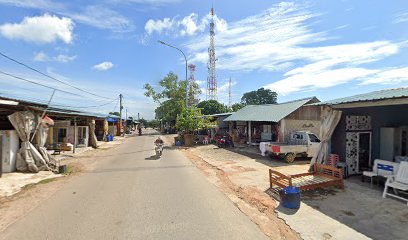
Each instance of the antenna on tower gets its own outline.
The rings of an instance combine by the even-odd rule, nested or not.
[[[216,68],[216,59],[214,41],[215,34],[214,27],[214,8],[212,7],[211,9],[212,19],[210,23],[210,45],[208,49],[209,59],[207,66],[208,68],[207,89],[206,99],[209,100],[217,100],[217,89]]]
[[[231,107],[232,105],[232,81],[230,77],[229,82],[229,102],[228,106]]]

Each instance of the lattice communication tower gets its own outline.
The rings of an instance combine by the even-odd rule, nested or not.
[[[215,27],[214,22],[214,8],[212,7],[211,9],[212,19],[210,23],[210,45],[208,49],[209,58],[208,67],[207,91],[207,92],[206,96],[207,100],[217,100],[217,89],[216,68],[216,60],[214,41],[215,34],[214,27]]]
[[[189,96],[188,102],[189,100],[189,106],[193,106],[198,104],[198,95],[196,91],[194,91],[194,87],[196,84],[196,82],[194,74],[196,70],[196,65],[192,64],[189,64],[188,67],[190,72],[189,83],[190,89],[189,87],[189,91],[188,98]]]

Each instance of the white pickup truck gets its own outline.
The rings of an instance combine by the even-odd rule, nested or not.
[[[271,157],[276,156],[283,158],[286,162],[291,163],[295,160],[296,157],[312,157],[315,153],[320,142],[319,138],[314,134],[309,132],[303,131],[295,131],[290,134],[290,138],[288,143],[268,143],[265,147],[266,151]]]

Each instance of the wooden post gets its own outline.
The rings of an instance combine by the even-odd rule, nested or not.
[[[2,140],[2,136],[4,135],[0,134],[0,179],[2,176],[3,166],[2,153],[3,155],[2,150],[2,144],[3,146]]]
[[[77,142],[77,133],[76,135],[77,131],[77,125],[76,118],[74,118],[74,140],[73,149],[73,153],[75,153]]]
[[[251,121],[249,121],[248,124],[248,143],[251,144],[252,143],[251,138],[251,134],[252,130]]]

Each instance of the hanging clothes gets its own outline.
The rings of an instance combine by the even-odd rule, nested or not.
[[[98,144],[97,139],[95,132],[96,125],[95,120],[91,120],[89,123],[89,128],[90,142],[90,146],[94,148],[98,148]]]
[[[335,129],[339,122],[341,118],[342,113],[341,111],[332,109],[331,107],[325,106],[322,110],[321,117],[320,138],[321,142],[320,142],[314,155],[311,161],[310,165],[311,169],[315,163],[322,164],[327,163],[328,151],[328,143],[332,136]]]
[[[17,154],[16,163],[16,167],[18,171],[25,172],[33,172],[35,173],[42,170],[55,170],[56,168],[55,160],[50,156],[44,147],[48,132],[48,128],[47,124],[48,120],[43,120],[30,111],[24,111],[20,112],[16,112],[8,116],[9,120],[15,129],[21,141],[21,147]],[[40,124],[38,131],[38,136],[40,140],[38,146],[39,152],[37,149],[30,141],[31,135],[36,128],[37,124]]]

